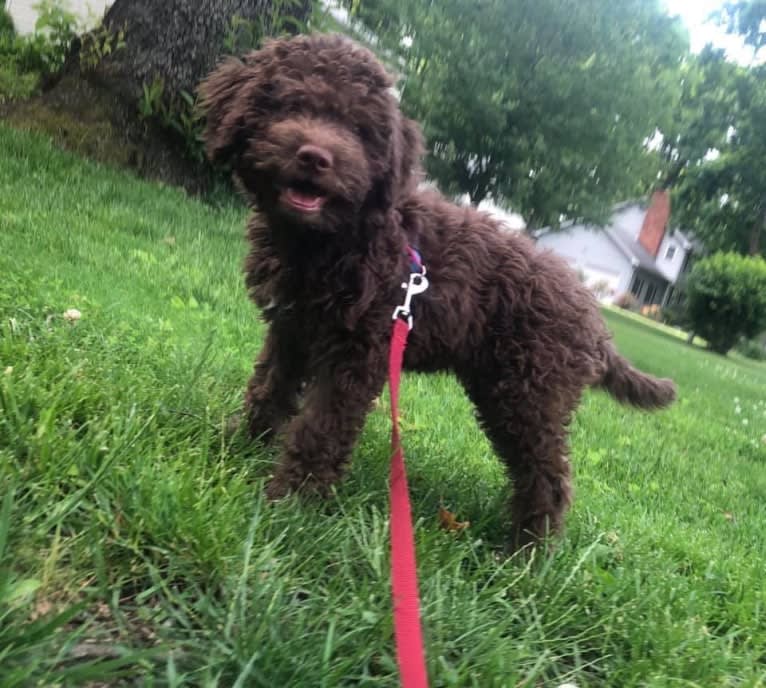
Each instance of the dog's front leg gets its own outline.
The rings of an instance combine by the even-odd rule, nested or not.
[[[343,356],[337,356],[334,363],[326,363],[308,386],[301,411],[286,428],[283,452],[267,490],[270,499],[278,499],[292,491],[301,490],[325,495],[329,489],[342,475],[371,406],[383,388],[386,373],[385,362],[386,351],[352,350],[347,348]]]
[[[272,323],[267,334],[264,346],[256,362],[254,372],[248,384],[245,399],[245,420],[248,432],[251,438],[266,442],[274,437],[287,422],[298,412],[298,397],[305,368],[305,353],[300,350],[300,339],[292,335],[282,323]]]

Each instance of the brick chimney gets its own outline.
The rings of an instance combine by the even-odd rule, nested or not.
[[[647,210],[643,224],[639,234],[638,241],[653,257],[657,256],[660,246],[665,234],[666,228],[670,215],[670,196],[668,191],[663,189],[654,192]]]

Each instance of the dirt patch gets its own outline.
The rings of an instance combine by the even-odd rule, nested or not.
[[[194,194],[206,193],[222,178],[206,165],[189,159],[179,138],[150,121],[141,119],[136,108],[124,105],[107,90],[87,80],[76,70],[63,76],[40,95],[26,101],[10,103],[0,106],[0,119],[15,128],[33,131],[49,135],[57,146],[83,156],[111,166],[131,169],[142,177],[181,187]]]

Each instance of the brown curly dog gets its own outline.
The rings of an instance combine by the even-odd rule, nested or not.
[[[252,438],[281,437],[281,457],[266,491],[274,499],[300,488],[323,493],[340,478],[372,404],[385,385],[393,309],[403,300],[402,284],[411,272],[406,246],[417,247],[427,268],[431,287],[414,301],[415,326],[404,358],[407,370],[453,372],[462,383],[493,446],[507,466],[513,482],[513,542],[517,547],[560,529],[572,495],[566,429],[586,385],[601,386],[618,399],[646,409],[665,406],[675,398],[674,384],[640,373],[616,352],[594,299],[563,260],[540,250],[526,236],[507,232],[485,214],[452,203],[434,191],[419,190],[422,145],[418,126],[401,114],[388,73],[370,51],[341,36],[314,35],[273,41],[242,59],[225,60],[202,84],[201,93],[207,117],[206,146],[210,159],[229,163],[255,210],[248,226],[247,288],[270,326],[246,394],[245,417]]]

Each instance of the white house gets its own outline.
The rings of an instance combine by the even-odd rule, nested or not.
[[[477,206],[478,210],[485,212],[495,220],[499,222],[509,231],[522,231],[527,227],[524,218],[519,214],[512,211],[508,211],[494,203],[492,199],[487,198],[481,201]],[[457,202],[463,205],[470,205],[470,196],[466,194],[457,199]]]
[[[656,191],[648,206],[637,202],[621,204],[615,208],[608,224],[604,227],[571,223],[556,231],[545,229],[538,233],[537,244],[565,258],[572,266],[584,275],[586,283],[597,292],[601,299],[608,302],[627,292],[632,293],[640,305],[657,304],[664,306],[676,303],[681,296],[676,286],[680,278],[689,268],[692,255],[701,251],[701,246],[686,232],[668,226],[670,214],[670,199],[667,191]]]
[[[89,29],[96,25],[105,13],[112,0],[62,0],[60,4],[65,9],[72,11],[80,19],[82,29]],[[38,4],[40,0],[5,0],[5,6],[13,20],[17,32],[21,34],[33,33],[38,14],[34,6]]]

